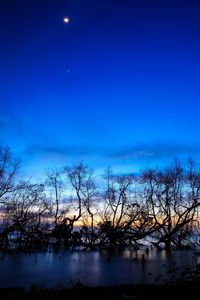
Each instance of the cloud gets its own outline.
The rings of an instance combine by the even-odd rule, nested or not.
[[[25,175],[38,178],[43,178],[43,174],[44,170],[54,167],[61,168],[66,165],[70,165],[82,161],[95,170],[98,174],[102,175],[106,167],[111,166],[115,173],[126,174],[132,174],[132,172],[136,173],[147,167],[157,167],[155,166],[163,167],[171,163],[176,156],[185,163],[188,157],[192,157],[197,163],[200,158],[200,144],[187,145],[187,144],[162,143],[137,144],[130,146],[123,146],[116,148],[104,148],[88,146],[68,145],[60,145],[60,143],[48,143],[44,140],[43,144],[31,144],[23,150],[20,156],[22,163],[22,170]]]
[[[25,154],[30,155],[48,155],[75,156],[79,155],[82,156],[92,155],[95,153],[95,149],[90,147],[73,146],[67,145],[69,146],[63,146],[47,145],[43,145],[35,144],[37,145],[32,145],[26,148],[25,150]]]
[[[37,178],[42,177],[45,170],[56,167],[57,168],[61,168],[67,165],[69,166],[82,161],[87,164],[91,167],[96,168],[98,163],[98,159],[97,154],[98,150],[91,147],[65,145],[63,146],[44,143],[45,144],[36,144],[30,145],[23,150],[20,155],[20,158],[22,162],[22,173],[29,177],[29,176]],[[93,159],[94,165],[92,162]]]
[[[103,160],[116,162],[117,161],[124,161],[124,162],[132,160],[147,161],[149,160],[154,161],[168,158],[172,159],[175,157],[193,157],[200,156],[200,144],[190,144],[192,145],[170,143],[166,144],[162,143],[154,143],[150,144],[138,144],[131,146],[122,146],[117,149],[112,148],[104,148],[88,146],[67,145],[63,146],[55,145],[45,145],[39,144],[31,145],[26,148],[24,154],[30,156],[55,156],[77,158],[75,157],[86,158],[94,158]]]
[[[200,155],[200,144],[193,144],[189,145],[185,144],[173,144],[175,143],[161,144],[156,143],[154,144],[141,144],[125,147],[123,147],[117,151],[115,151],[110,154],[110,158],[114,159],[115,160],[131,160],[133,159],[138,160],[142,160],[146,161],[148,160],[152,160],[157,161],[155,160],[165,159],[169,158],[172,159],[175,157],[191,157],[195,157]]]

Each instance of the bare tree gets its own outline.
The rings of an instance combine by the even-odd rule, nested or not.
[[[107,169],[105,173],[104,178],[106,182],[106,188],[104,194],[103,192],[104,204],[104,209],[103,214],[101,214],[103,221],[109,221],[113,227],[117,227],[121,225],[125,220],[125,217],[127,209],[131,195],[131,188],[133,184],[135,178],[131,175],[125,176],[119,176],[113,175],[111,168]]]
[[[105,191],[102,198],[102,204],[99,210],[99,214],[102,221],[99,223],[101,242],[103,244],[107,244],[108,247],[112,247],[118,244],[118,245],[131,244],[131,243],[135,244],[137,241],[145,236],[146,232],[144,229],[147,224],[149,224],[150,219],[149,219],[145,209],[145,205],[141,202],[137,195],[136,191],[137,187],[137,178],[132,175],[113,175],[111,168],[107,169],[104,177],[106,184]]]
[[[82,163],[78,163],[80,164],[77,164],[72,167],[66,167],[65,170],[69,184],[69,188],[71,191],[71,198],[75,213],[76,212],[77,212],[72,218],[68,217],[68,220],[74,223],[80,220],[83,215],[86,211],[88,212],[91,218],[91,226],[93,223],[93,214],[91,210],[92,204],[92,198],[95,194],[95,186],[93,176],[93,171],[88,169],[89,168]]]
[[[5,197],[8,193],[12,192],[15,188],[15,180],[16,174],[19,168],[19,161],[13,159],[9,148],[7,147],[0,147],[0,203],[4,203],[5,201]]]
[[[153,169],[145,171],[142,176],[144,190],[146,194],[146,200],[149,210],[149,215],[153,218],[155,231],[152,237],[156,240],[155,245],[159,246],[163,242],[168,250],[174,245],[180,246],[188,233],[188,228],[193,224],[195,215],[199,204],[199,186],[200,180],[199,174],[190,168],[189,172],[186,172],[178,161],[175,161],[173,166],[164,170],[157,170]]]
[[[13,192],[9,194],[5,207],[5,220],[4,225],[1,229],[1,236],[8,240],[8,235],[12,233],[16,235],[18,242],[25,241],[30,241],[35,239],[40,231],[39,231],[41,223],[41,216],[46,209],[44,202],[45,197],[44,190],[44,185],[40,184],[32,184],[25,182],[21,182],[16,188]]]
[[[63,204],[64,194],[63,196],[64,190],[64,186],[63,181],[61,177],[62,176],[62,172],[57,169],[52,169],[46,172],[46,179],[45,184],[48,190],[49,194],[50,201],[49,202],[50,215],[54,220],[55,226],[56,228],[60,221],[62,221],[66,213],[65,209],[63,208]]]
[[[84,240],[88,245],[92,245],[94,241],[94,216],[96,212],[94,203],[96,199],[96,185],[94,179],[93,170],[91,170],[86,166],[82,162],[71,167],[66,167],[65,170],[69,184],[69,188],[71,191],[71,201],[72,205],[71,210],[71,217],[69,214],[66,219],[67,224],[70,224],[71,230],[74,228],[74,224],[78,222],[80,224],[81,221],[84,225],[84,230],[82,230],[83,237],[82,241]]]

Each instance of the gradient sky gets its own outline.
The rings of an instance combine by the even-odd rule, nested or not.
[[[109,0],[7,0],[0,3],[0,144],[9,146],[15,155],[21,158],[24,172],[33,176],[48,167],[68,165],[75,161],[83,160],[90,166],[100,170],[110,165],[117,171],[128,172],[151,165],[161,164],[172,159],[176,156],[183,158],[190,156],[200,160],[200,124],[199,119],[200,99],[200,1],[187,0],[189,1]],[[66,24],[62,21],[65,16],[70,17],[70,23]]]

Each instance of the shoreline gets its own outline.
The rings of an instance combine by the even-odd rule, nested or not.
[[[199,292],[200,288],[199,286],[200,282],[198,280],[196,281],[176,283],[170,283],[161,285],[149,284],[123,285],[109,286],[105,287],[101,286],[97,287],[93,287],[85,286],[78,282],[72,287],[60,288],[45,288],[41,287],[33,286],[28,290],[22,287],[10,288],[0,288],[0,298],[5,300],[12,299],[12,300],[19,299],[33,299],[37,298],[50,299],[74,299],[78,300],[87,299],[104,299],[129,300],[152,299],[188,299],[192,296],[192,297],[199,296]]]

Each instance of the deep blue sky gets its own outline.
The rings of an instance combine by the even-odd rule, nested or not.
[[[176,156],[181,158],[191,156],[198,160],[200,156],[200,124],[199,120],[200,102],[200,1],[187,0],[189,1],[109,0],[8,0],[0,2],[0,144],[9,146],[16,155],[21,158],[27,174],[35,175],[38,171],[50,166],[68,165],[75,161],[83,160],[93,167],[102,169],[111,164],[118,172],[134,170],[150,165],[162,164]],[[69,25],[62,22],[65,15],[71,19]]]

